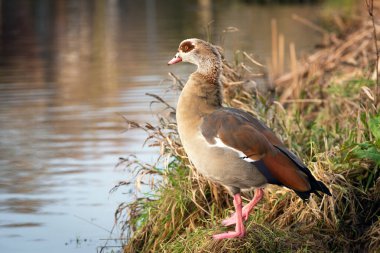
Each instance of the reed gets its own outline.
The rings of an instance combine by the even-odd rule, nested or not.
[[[131,128],[139,128],[146,132],[149,145],[160,147],[160,163],[147,165],[133,159],[122,159],[120,165],[135,170],[137,185],[146,184],[153,188],[150,193],[138,198],[134,202],[121,204],[115,215],[117,220],[125,229],[127,239],[124,248],[126,252],[375,252],[380,249],[380,169],[380,119],[376,88],[377,51],[373,39],[373,23],[362,13],[362,17],[356,25],[360,28],[352,31],[347,27],[343,38],[331,33],[327,34],[324,47],[304,59],[296,60],[294,46],[290,46],[288,55],[284,51],[283,39],[274,27],[274,58],[271,62],[277,72],[269,75],[272,82],[264,92],[256,84],[257,71],[267,77],[266,69],[256,63],[250,55],[242,53],[238,58],[242,60],[234,65],[224,62],[223,73],[224,98],[227,105],[243,109],[250,112],[263,121],[283,137],[284,142],[303,159],[316,177],[326,183],[334,196],[320,199],[314,196],[306,204],[285,188],[273,186],[267,188],[265,197],[246,222],[247,236],[242,239],[215,241],[211,238],[212,233],[226,229],[218,224],[233,210],[231,199],[223,188],[208,181],[199,174],[188,160],[180,143],[173,117],[159,117],[159,125],[139,124],[125,119]],[[285,54],[291,57],[291,70],[287,73],[280,73],[285,70],[281,65]],[[183,86],[179,78],[170,73],[174,83],[178,88]],[[170,116],[176,110],[169,106]],[[165,103],[161,98],[154,96],[155,100]],[[374,11],[380,11],[379,6],[374,5]],[[249,192],[245,194],[245,200],[251,197]],[[121,182],[121,186],[131,182]],[[379,28],[375,32],[379,36]]]

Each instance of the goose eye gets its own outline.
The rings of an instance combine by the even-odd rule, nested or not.
[[[180,50],[186,53],[190,51],[195,47],[193,46],[195,45],[191,44],[191,42],[187,42],[183,43],[180,47]]]

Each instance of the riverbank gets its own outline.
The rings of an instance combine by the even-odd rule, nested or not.
[[[225,62],[223,74],[224,98],[227,105],[249,111],[268,125],[283,138],[284,142],[301,157],[316,177],[328,186],[334,196],[321,199],[313,196],[307,204],[286,189],[273,186],[267,187],[264,199],[246,221],[247,235],[244,239],[213,241],[211,234],[227,229],[220,225],[221,220],[229,215],[233,210],[231,198],[223,188],[207,181],[197,173],[187,159],[178,139],[175,123],[172,117],[161,117],[161,126],[141,125],[128,121],[130,126],[144,129],[149,135],[149,144],[161,146],[162,160],[166,166],[159,167],[140,164],[136,161],[123,161],[135,165],[139,182],[151,185],[154,192],[132,203],[121,205],[116,215],[132,233],[125,247],[125,252],[302,252],[356,251],[373,252],[380,247],[379,193],[380,139],[379,91],[376,68],[376,50],[373,37],[373,22],[365,11],[361,11],[353,23],[348,26],[338,20],[339,25],[343,30],[338,34],[323,31],[325,39],[319,50],[297,62],[292,44],[287,52],[290,56],[291,67],[288,73],[281,67],[284,48],[277,30],[272,31],[274,56],[267,69],[259,66],[248,55],[241,54],[237,56],[238,62],[233,65]],[[269,80],[267,88],[258,90],[255,85],[257,73],[262,73]],[[173,76],[174,81],[179,88],[184,84]],[[376,26],[377,38],[380,38],[380,27]],[[374,21],[379,24],[379,14]],[[163,181],[157,181],[157,174]],[[246,200],[252,196],[247,193]],[[379,6],[375,6],[378,14]]]

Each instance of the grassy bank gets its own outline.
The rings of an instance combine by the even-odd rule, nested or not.
[[[224,97],[226,105],[241,108],[255,115],[278,133],[286,144],[301,157],[316,177],[324,182],[330,189],[333,196],[320,199],[314,196],[305,204],[294,194],[283,188],[272,186],[267,188],[265,197],[246,222],[247,234],[246,238],[218,241],[212,240],[211,235],[227,229],[220,225],[221,220],[229,215],[233,210],[231,198],[223,188],[208,181],[198,174],[188,160],[179,141],[175,123],[172,117],[160,117],[160,126],[142,125],[127,121],[131,127],[144,129],[149,135],[148,142],[161,147],[161,166],[151,166],[127,159],[121,162],[135,170],[139,183],[149,184],[153,190],[150,194],[133,202],[121,205],[116,214],[117,220],[124,225],[130,237],[125,246],[125,252],[338,252],[374,252],[380,249],[380,182],[379,177],[380,155],[380,140],[379,89],[376,76],[376,51],[373,38],[373,25],[367,14],[361,13],[355,24],[356,30],[347,28],[340,36],[326,34],[323,47],[307,58],[297,61],[290,45],[291,69],[288,73],[280,73],[281,58],[275,56],[270,64],[269,71],[255,64],[247,54],[237,55],[235,64],[225,62],[223,73]],[[263,72],[271,81],[265,89],[256,89],[253,74]],[[182,83],[173,75],[174,82],[181,88]],[[274,35],[273,45],[276,49],[279,43]],[[248,192],[246,200],[252,197]],[[376,36],[380,37],[378,28]]]

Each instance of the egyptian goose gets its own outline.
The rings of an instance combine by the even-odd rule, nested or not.
[[[288,150],[279,138],[264,124],[248,113],[238,109],[223,107],[222,101],[220,77],[222,69],[222,62],[220,52],[211,44],[199,39],[188,39],[181,42],[178,51],[173,59],[168,62],[168,66],[182,61],[197,65],[197,70],[191,74],[179,97],[176,116],[179,135],[184,148],[189,158],[199,172],[209,179],[226,187],[233,196],[233,201],[236,212],[230,218],[223,220],[222,224],[226,226],[236,224],[235,231],[213,235],[213,239],[219,239],[241,237],[245,235],[243,220],[247,220],[249,213],[261,199],[263,195],[263,187],[267,184],[273,184],[283,186],[293,190],[302,200],[307,200],[312,192],[321,197],[319,192],[331,195],[327,187],[321,182],[316,180],[304,163],[294,154]],[[255,194],[253,200],[243,207],[240,191],[255,189]]]

